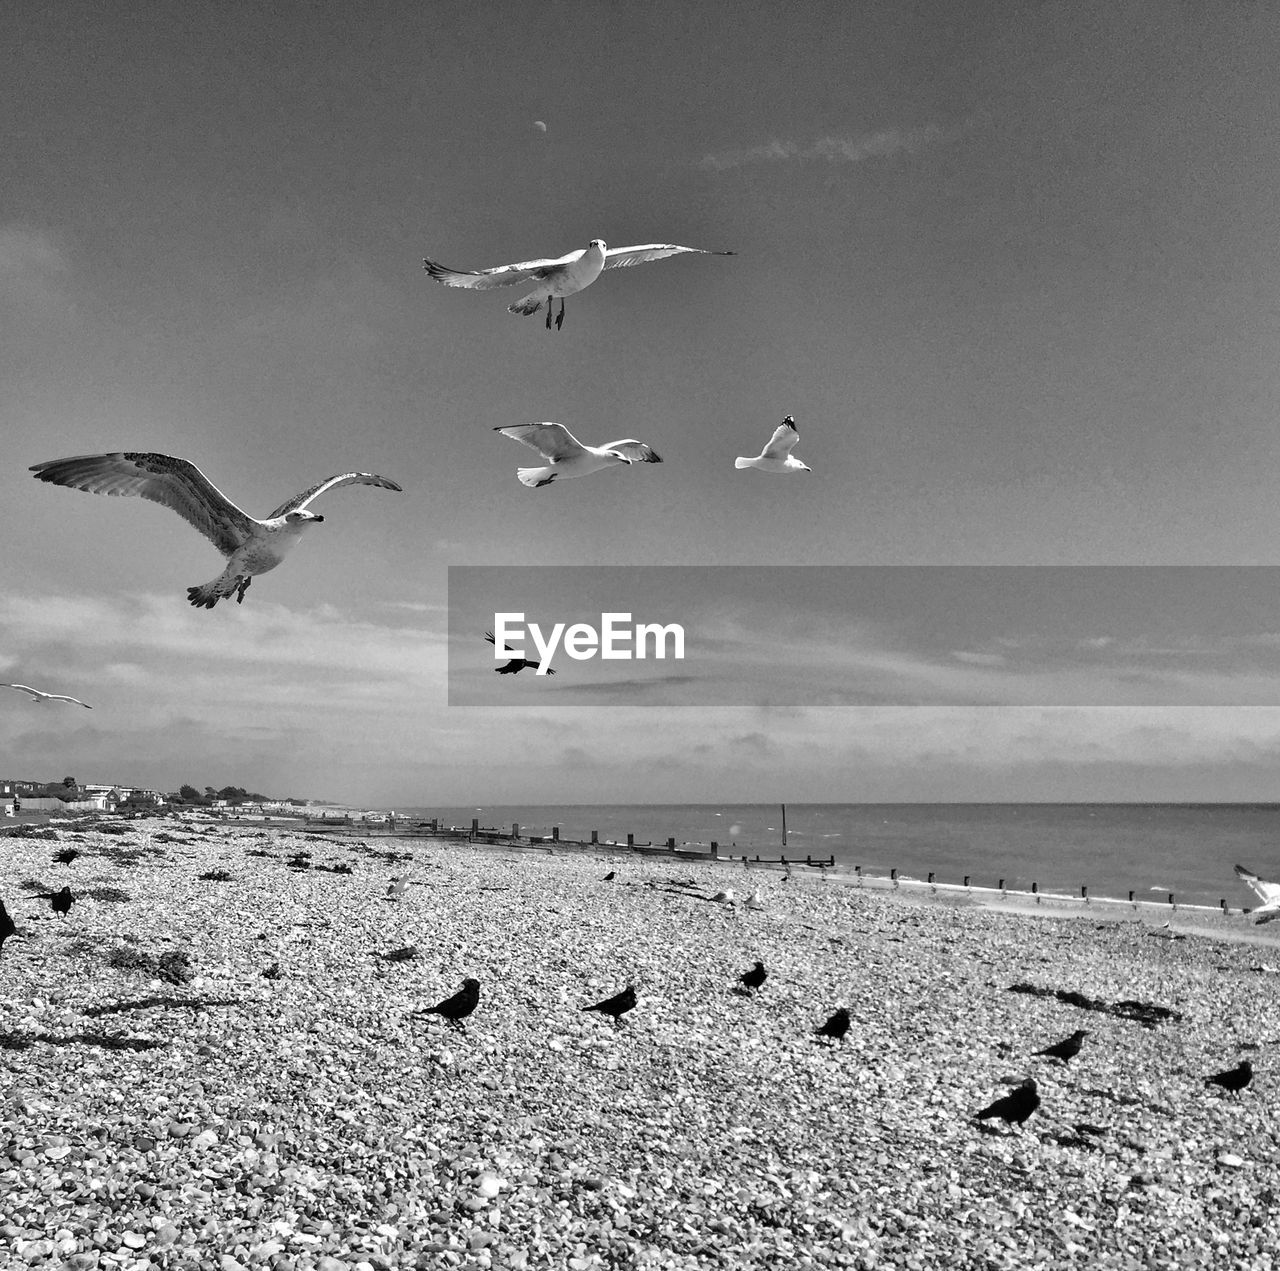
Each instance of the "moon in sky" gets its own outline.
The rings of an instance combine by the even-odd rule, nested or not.
[[[547,130],[547,124],[541,120],[535,120],[533,125],[535,129],[545,133]]]

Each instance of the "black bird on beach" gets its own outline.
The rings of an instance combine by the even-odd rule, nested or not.
[[[1207,1084],[1217,1085],[1229,1092],[1238,1092],[1250,1083],[1253,1076],[1253,1070],[1250,1060],[1244,1059],[1235,1068],[1209,1076],[1204,1079]]]
[[[762,986],[767,977],[767,972],[762,962],[757,960],[752,968],[738,977],[739,982],[748,990],[755,990]]]
[[[634,1008],[637,1002],[634,986],[629,985],[624,990],[613,996],[597,1003],[581,1008],[582,1011],[595,1011],[609,1016],[613,1019],[615,1026],[619,1025],[621,1016]]]
[[[612,870],[603,877],[602,881],[613,881],[616,877],[616,870]]]
[[[1041,1101],[1037,1091],[1036,1081],[1028,1078],[1009,1094],[995,1101],[981,1111],[975,1114],[975,1119],[982,1121],[996,1116],[1009,1124],[1023,1124],[1039,1106]]]
[[[463,982],[463,989],[434,1006],[422,1009],[421,1014],[439,1014],[455,1027],[465,1030],[460,1021],[471,1014],[478,1006],[480,985],[478,979],[466,978]]]
[[[510,656],[510,660],[502,666],[495,668],[495,673],[504,675],[515,674],[526,668],[537,671],[541,665],[541,662],[513,656],[510,650],[503,649],[503,653]],[[487,632],[485,636],[486,641],[496,646],[496,640],[493,632]],[[546,675],[555,675],[556,671],[552,668],[548,668]]]
[[[69,913],[70,909],[75,901],[69,886],[65,886],[56,893],[38,893],[35,898],[40,899],[47,899],[51,901],[51,907],[53,912],[65,915]]]
[[[1041,1050],[1034,1052],[1035,1055],[1041,1055],[1061,1059],[1065,1065],[1079,1053],[1084,1037],[1088,1035],[1088,1030],[1078,1029],[1070,1036]]]
[[[827,1021],[814,1031],[817,1036],[830,1038],[836,1041],[841,1041],[849,1030],[851,1019],[848,1009],[842,1007],[836,1010]]]
[[[2,953],[4,943],[8,938],[17,934],[17,929],[5,907],[3,901],[0,901],[0,953]]]

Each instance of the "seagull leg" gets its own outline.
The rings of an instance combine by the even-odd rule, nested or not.
[[[553,308],[553,302],[550,296],[547,299],[546,329],[550,331],[552,324],[552,320],[553,316],[552,312]]]
[[[238,604],[243,602],[244,596],[252,580],[252,576],[244,576],[237,580],[237,594],[236,596]]]
[[[565,300],[561,297],[561,303],[558,315],[556,321],[556,326],[557,330],[561,329],[564,320],[565,312]]]

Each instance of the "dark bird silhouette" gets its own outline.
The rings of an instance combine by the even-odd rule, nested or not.
[[[419,1013],[426,1014],[439,1014],[453,1026],[465,1030],[460,1021],[471,1014],[478,1006],[480,985],[478,980],[468,978],[463,980],[463,986],[461,990],[432,1007],[425,1008]]]
[[[509,650],[503,649],[503,653],[510,656],[510,660],[502,666],[495,668],[496,673],[504,675],[515,674],[526,668],[537,671],[541,665],[540,662],[513,656]],[[487,632],[485,636],[486,641],[496,646],[496,640],[493,632]],[[552,668],[548,668],[546,675],[555,675],[556,671]]]
[[[17,934],[17,929],[5,907],[3,901],[0,901],[0,953],[2,953],[4,943],[8,938]]]
[[[580,1009],[584,1011],[595,1011],[610,1016],[613,1020],[616,1027],[619,1023],[621,1016],[634,1008],[637,1002],[636,994],[633,986],[628,985],[626,989],[611,997]]]
[[[1253,1070],[1250,1060],[1244,1059],[1235,1068],[1209,1076],[1205,1078],[1206,1084],[1217,1085],[1229,1092],[1238,1092],[1251,1082],[1253,1075]]]
[[[616,877],[616,871],[612,870],[603,878],[602,882],[603,881],[613,881]]]
[[[830,1038],[836,1041],[841,1041],[848,1032],[851,1020],[849,1011],[843,1007],[836,1010],[827,1021],[814,1031],[817,1036]]]
[[[760,988],[767,978],[767,972],[762,962],[757,960],[752,968],[738,977],[739,982],[748,990],[754,990]]]
[[[1064,1065],[1079,1053],[1084,1037],[1088,1035],[1088,1030],[1078,1029],[1070,1036],[1033,1054],[1047,1056],[1062,1060]]]
[[[995,1101],[974,1116],[978,1120],[985,1120],[996,1116],[1009,1124],[1023,1124],[1039,1106],[1041,1101],[1037,1091],[1036,1081],[1028,1078],[1009,1094]]]
[[[75,901],[69,886],[65,886],[56,893],[38,893],[35,898],[51,900],[52,912],[67,915]]]

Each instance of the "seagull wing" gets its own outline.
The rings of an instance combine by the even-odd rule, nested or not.
[[[47,695],[29,686],[16,683],[7,683],[0,686],[9,688],[27,693],[32,695],[34,701],[38,701]]]
[[[775,459],[787,459],[798,442],[798,432],[789,416],[784,422],[777,427],[763,450],[761,457]]]
[[[69,703],[78,704],[85,708],[92,709],[92,707],[78,699],[68,695],[56,694],[51,693],[42,695],[51,700],[64,701]]]
[[[1263,900],[1263,905],[1252,911],[1252,915],[1257,921],[1259,914],[1273,912],[1280,916],[1280,883],[1265,880],[1246,868],[1237,864],[1234,868],[1237,875],[1243,881]]]
[[[661,463],[662,459],[650,446],[635,439],[624,439],[608,443],[601,449],[619,454],[629,462]]]
[[[686,253],[733,255],[735,252],[714,251],[670,244],[648,244],[642,245],[607,249],[603,269],[627,267],[658,260],[677,254]]]
[[[544,422],[497,428],[493,429],[535,449],[551,462],[559,462],[569,458],[587,453],[586,449],[563,425],[553,422]]]
[[[173,509],[229,556],[253,534],[256,522],[222,494],[193,463],[181,458],[146,452],[115,452],[103,454],[78,456],[32,465],[31,469],[41,481],[100,494],[141,497]]]
[[[304,510],[310,502],[329,489],[351,484],[365,484],[393,490],[399,492],[403,488],[395,482],[376,474],[360,472],[350,472],[333,476],[318,483],[302,493],[287,501],[271,513],[269,519],[274,519],[290,512]]]
[[[510,264],[477,271],[462,271],[454,270],[428,258],[424,258],[424,269],[435,280],[449,286],[483,290],[507,286],[533,279],[541,280],[581,257],[586,249],[579,249],[560,258],[535,260]]]

